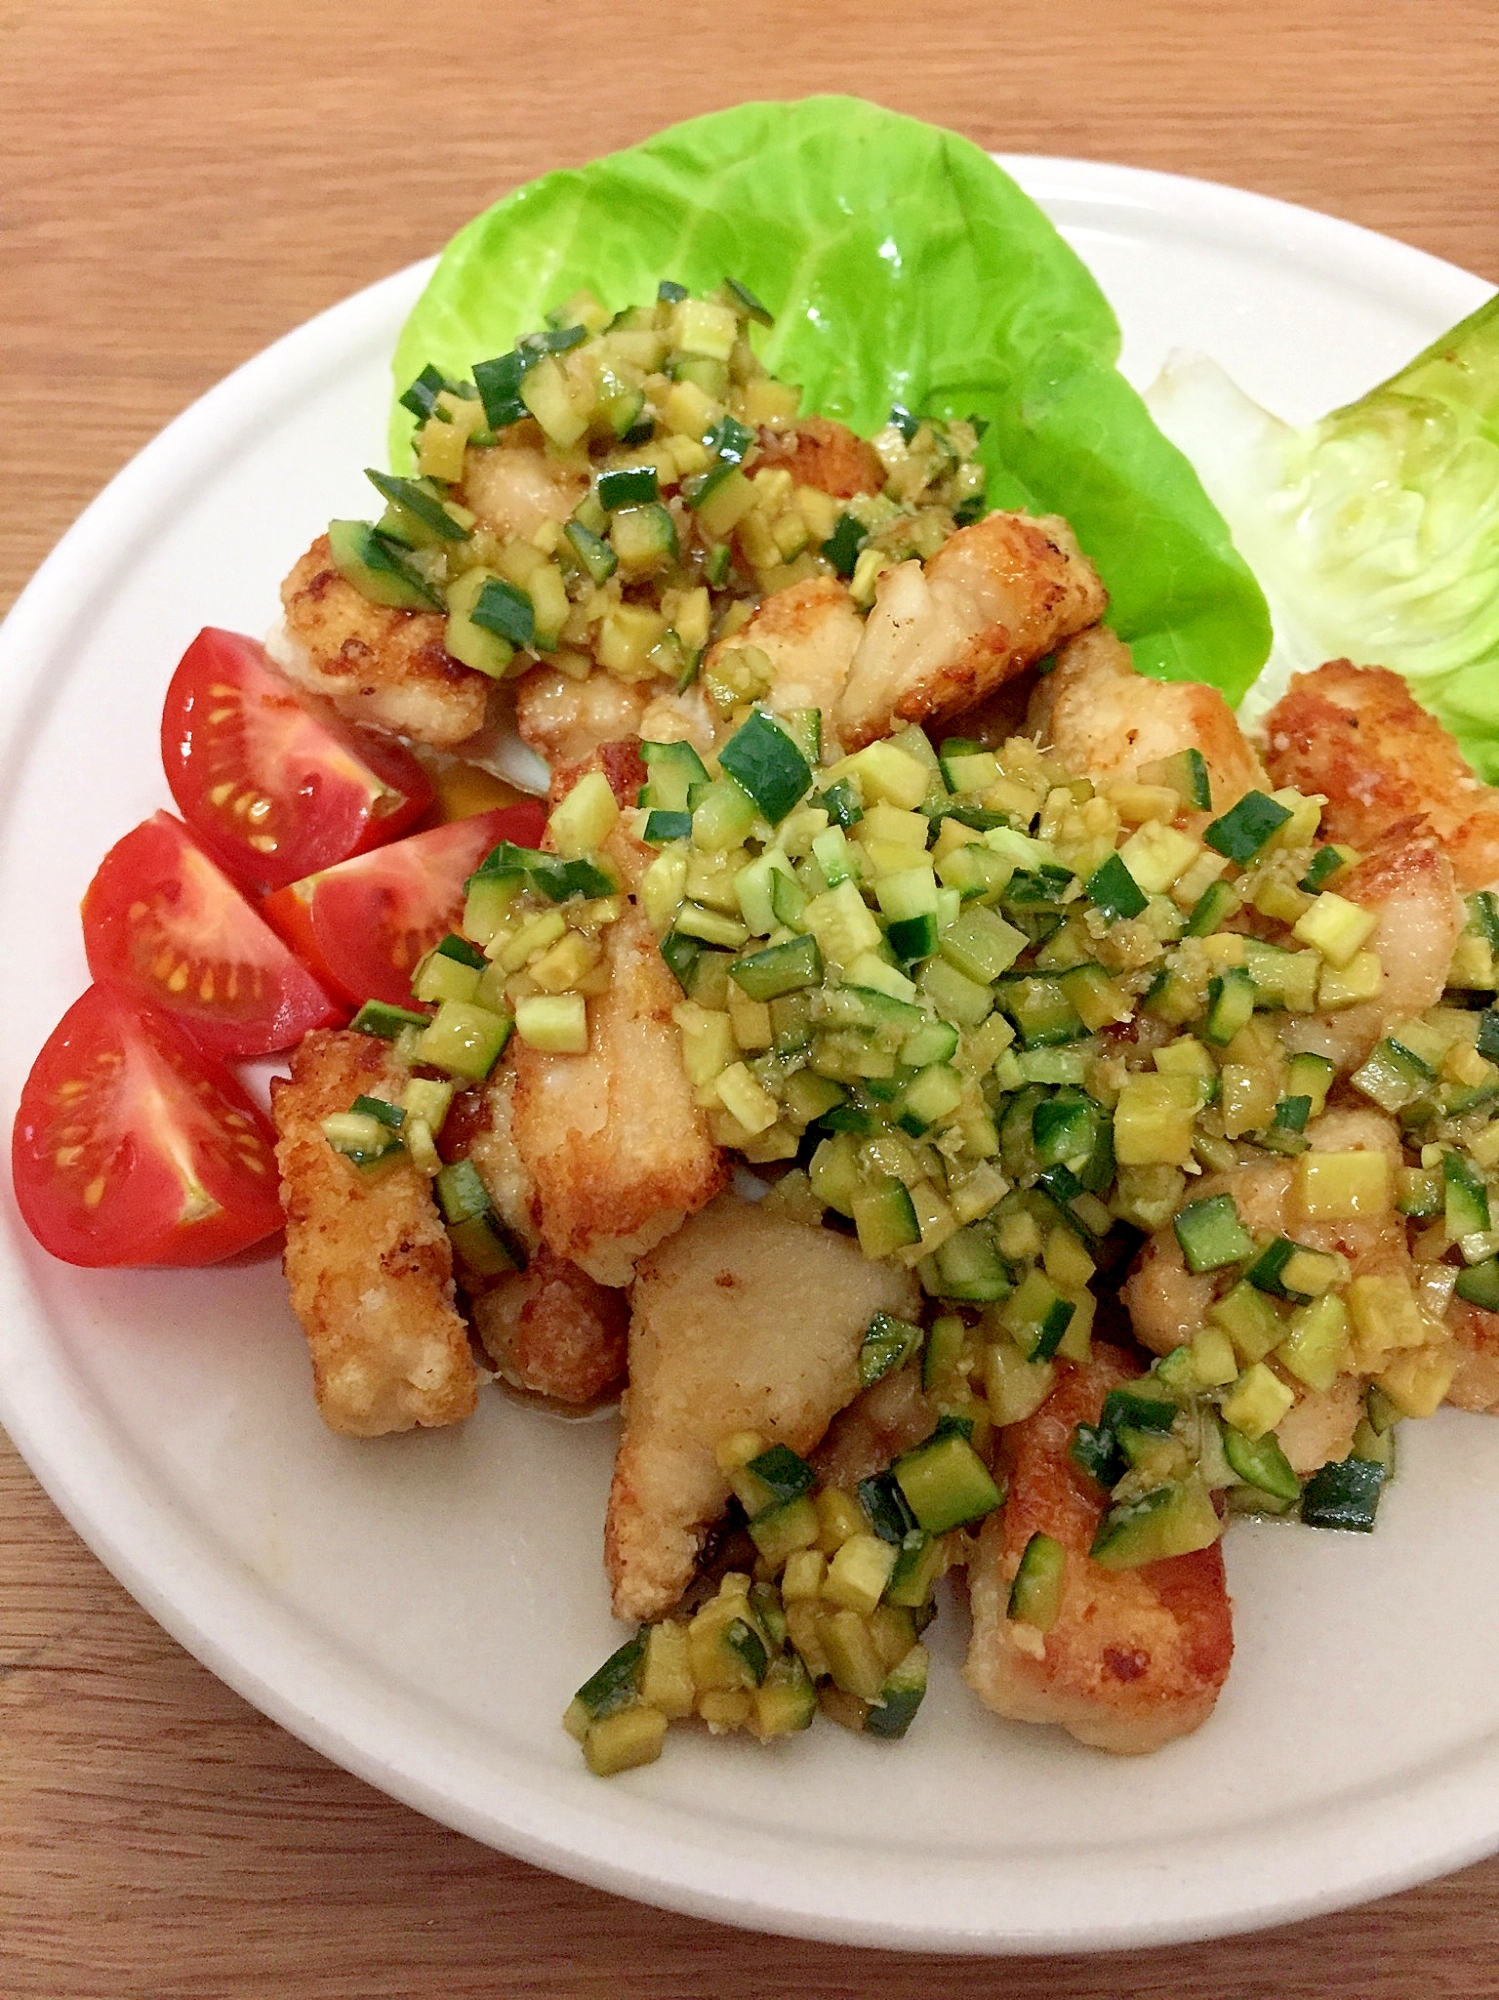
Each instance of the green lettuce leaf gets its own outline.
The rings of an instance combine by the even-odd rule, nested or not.
[[[559,171],[518,189],[455,236],[404,329],[392,364],[398,396],[428,362],[454,377],[507,348],[585,285],[613,310],[651,299],[663,277],[705,291],[732,274],[777,314],[762,351],[769,368],[804,387],[808,406],[869,434],[883,424],[893,401],[932,416],[984,418],[990,504],[1064,514],[1100,570],[1111,596],[1110,619],[1147,673],[1210,680],[1237,701],[1269,651],[1265,602],[1189,464],[1165,439],[1117,368],[1118,322],[1090,273],[1032,201],[982,150],[956,135],[851,98],[823,97],[790,104],[751,104],[683,124],[584,168]],[[397,404],[390,433],[393,465],[409,465],[412,418]]]
[[[1406,677],[1418,699],[1452,731],[1473,767],[1489,782],[1499,782],[1499,303],[1497,296],[1452,329],[1387,382],[1302,431],[1286,425],[1257,406],[1213,363],[1195,355],[1172,362],[1149,394],[1150,404],[1166,430],[1192,458],[1269,596],[1274,616],[1275,652],[1252,702],[1256,709],[1280,693],[1289,674],[1337,657],[1390,667]]]

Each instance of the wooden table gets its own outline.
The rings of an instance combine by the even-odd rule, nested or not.
[[[522,179],[631,141],[677,118],[751,97],[844,88],[958,128],[989,148],[1084,155],[1219,179],[1330,210],[1499,279],[1498,15],[1489,0],[1056,1],[1041,11],[959,0],[930,12],[881,0],[742,0],[733,8],[595,0],[448,0],[439,8],[376,0],[0,0],[0,428],[9,468],[0,490],[0,609],[91,495],[166,421],[231,367],[307,316],[436,246],[466,216]],[[616,1901],[491,1853],[365,1788],[265,1721],[168,1640],[85,1551],[0,1439],[0,1991],[7,2000],[130,2000],[523,1995],[668,2000],[689,1996],[1012,1994],[1069,2000],[1131,1992],[1166,2000],[1385,2000],[1491,1995],[1499,1988],[1499,1860],[1376,1906],[1257,1939],[1111,1959],[938,1961],[757,1938]],[[56,402],[87,414],[59,429]]]

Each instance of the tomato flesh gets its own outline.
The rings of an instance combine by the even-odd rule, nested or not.
[[[262,1055],[293,1046],[310,1028],[344,1019],[343,1012],[175,817],[158,812],[109,849],[81,903],[84,938],[90,972],[97,983],[117,988],[178,1017],[205,1050],[218,1057]]]
[[[12,1162],[18,1205],[31,1233],[52,1255],[77,1266],[200,1265],[220,1260],[274,1233],[282,1224],[272,1130],[227,1070],[206,1058],[175,1019],[138,1006],[128,995],[94,986],[73,1004],[42,1049],[24,1086],[13,1133]]]
[[[190,644],[169,685],[162,718],[161,745],[167,780],[178,808],[200,843],[236,881],[282,886],[398,836],[432,804],[433,788],[421,765],[402,745],[362,732],[317,709],[277,671],[254,639],[208,627]]]
[[[529,800],[440,826],[345,862],[271,894],[262,906],[265,916],[326,985],[356,1005],[371,997],[398,1006],[411,1006],[411,977],[421,956],[460,922],[464,901],[464,883],[486,854],[503,839],[527,846],[538,845],[545,823],[545,808]]]

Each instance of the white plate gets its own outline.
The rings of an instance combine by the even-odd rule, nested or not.
[[[1411,1428],[1404,1470],[1371,1540],[1237,1525],[1228,1545],[1239,1654],[1218,1713],[1198,1735],[1144,1762],[1118,1762],[984,1714],[956,1678],[962,1620],[939,1621],[933,1693],[909,1742],[889,1747],[826,1727],[772,1751],[680,1732],[659,1764],[607,1784],[590,1779],[556,1719],[577,1682],[617,1643],[600,1572],[599,1540],[614,1424],[562,1425],[490,1396],[464,1429],[362,1444],[331,1436],[315,1416],[303,1344],[271,1265],[208,1273],[89,1274],[52,1263],[27,1240],[9,1202],[0,1309],[0,1416],[51,1495],[103,1560],[170,1632],[252,1702],[339,1763],[440,1820],[524,1858],[625,1894],[749,1926],[889,1946],[1001,1952],[1139,1944],[1233,1931],[1345,1904],[1453,1867],[1499,1845],[1499,1601],[1491,1524],[1499,1485],[1499,1425],[1451,1414]],[[168,798],[156,757],[159,701],[181,649],[204,622],[263,631],[275,615],[277,582],[324,520],[363,508],[361,465],[381,461],[387,357],[425,266],[365,291],[267,350],[176,421],[97,500],[40,572],[0,635],[0,928],[14,969],[0,1067],[7,1121],[29,1059],[87,976],[72,910],[106,845]],[[1487,294],[1477,278],[1345,224],[1213,186],[1093,164],[1010,161],[1096,270],[1125,324],[1127,371],[1143,384],[1174,344],[1204,347],[1272,408],[1301,419],[1362,390]]]

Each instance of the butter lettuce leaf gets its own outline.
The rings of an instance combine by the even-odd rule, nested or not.
[[[985,153],[959,136],[853,98],[821,97],[794,103],[756,103],[693,120],[583,168],[558,171],[515,191],[458,232],[403,329],[393,364],[397,397],[429,362],[453,378],[506,349],[584,286],[613,310],[650,300],[663,277],[706,291],[735,276],[777,315],[761,351],[769,368],[804,387],[806,406],[872,434],[895,402],[936,417],[982,417],[990,504],[1065,515],[1110,589],[1110,620],[1147,673],[1212,681],[1235,701],[1254,678],[1270,646],[1265,601],[1189,463],[1157,430],[1141,399],[1118,372],[1119,326],[1095,279],[1041,211]],[[412,417],[396,403],[390,435],[393,465],[409,466]]]
[[[1387,382],[1307,428],[1294,429],[1258,407],[1212,362],[1198,356],[1174,357],[1147,397],[1160,423],[1195,463],[1271,601],[1275,638],[1273,658],[1251,701],[1255,709],[1278,696],[1290,674],[1336,657],[1395,669],[1454,736],[1480,776],[1499,783],[1499,301],[1497,296],[1450,330]]]

